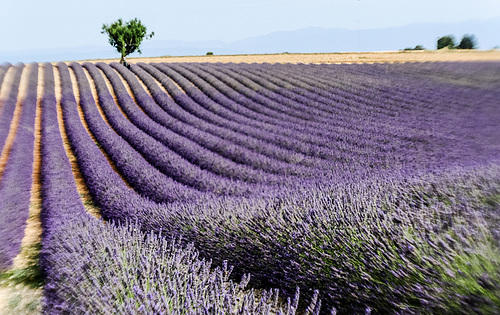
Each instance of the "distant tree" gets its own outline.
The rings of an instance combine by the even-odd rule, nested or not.
[[[473,35],[467,34],[465,35],[464,35],[460,43],[457,47],[459,49],[475,49],[476,47],[476,43],[477,41],[475,36]]]
[[[437,49],[441,49],[446,47],[450,48],[454,48],[455,46],[455,41],[453,36],[452,35],[448,35],[442,37],[437,40]]]
[[[103,24],[101,34],[107,34],[109,38],[109,42],[121,55],[120,63],[125,63],[125,57],[136,51],[141,53],[140,46],[143,40],[153,38],[154,32],[147,34],[147,28],[136,18],[124,23],[121,18],[109,25]]]
[[[425,50],[425,48],[421,45],[416,45],[414,48],[408,47],[404,49],[405,51],[416,50]]]

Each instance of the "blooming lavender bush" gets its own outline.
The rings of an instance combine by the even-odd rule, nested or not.
[[[343,65],[205,64],[137,64],[128,69],[117,63],[57,64],[61,87],[60,103],[55,96],[54,66],[45,63],[42,104],[42,213],[43,233],[41,265],[45,275],[45,313],[234,314],[261,314],[378,313],[480,313],[500,313],[500,109],[499,62],[462,63]],[[102,220],[87,214],[77,190],[57,120],[57,106],[61,109],[67,139],[94,204],[101,210]],[[15,139],[32,153],[10,152],[20,157],[8,160],[0,184],[2,194],[14,173],[31,172],[33,150],[24,139],[21,130]],[[0,133],[7,134],[12,118],[23,64],[16,65],[13,88],[0,113]],[[32,74],[27,100],[36,100],[36,74]],[[6,211],[3,205],[27,194],[12,194],[0,199],[0,211]],[[21,176],[17,189],[27,185],[29,176]],[[10,224],[11,231],[20,235],[20,224]],[[97,99],[92,95],[91,85],[96,86]],[[16,213],[28,213],[24,204]]]
[[[298,291],[293,302],[282,304],[278,298],[278,290],[264,291],[258,295],[253,291],[244,291],[249,279],[248,275],[237,284],[229,279],[232,269],[225,263],[213,270],[210,261],[200,260],[197,252],[192,245],[185,247],[174,241],[169,241],[154,232],[144,233],[132,222],[126,226],[117,226],[111,223],[106,224],[86,213],[77,191],[70,164],[63,147],[63,142],[58,127],[52,65],[45,64],[42,128],[42,221],[44,228],[41,264],[46,275],[44,312],[52,314],[86,314],[90,313],[113,314],[188,314],[210,313],[219,314],[295,314],[298,306]],[[319,312],[321,303],[317,301],[317,292],[309,307],[311,311]]]
[[[0,235],[2,239],[0,243],[0,270],[4,270],[10,267],[14,258],[21,251],[21,243],[29,214],[30,194],[31,190],[33,166],[34,134],[35,119],[37,100],[36,90],[38,74],[38,64],[31,64],[28,76],[28,92],[22,102],[21,112],[15,136],[2,177],[0,179]],[[11,103],[17,103],[8,101],[5,105],[10,107]],[[7,112],[9,108],[3,109]],[[17,90],[13,87],[14,93]]]
[[[3,149],[9,133],[11,123],[14,113],[17,101],[17,96],[22,72],[25,66],[24,64],[17,64],[12,71],[15,71],[14,77],[10,86],[9,94],[7,99],[3,102],[1,111],[0,112],[0,153]]]
[[[260,182],[268,184],[282,183],[287,181],[287,177],[268,173],[254,168],[250,165],[240,164],[206,148],[206,143],[199,144],[187,137],[195,133],[194,138],[206,138],[206,134],[196,135],[199,131],[192,127],[177,120],[159,107],[155,102],[166,105],[171,102],[167,94],[160,89],[152,77],[136,66],[131,66],[134,72],[127,71],[118,64],[111,64],[124,78],[132,89],[136,101],[140,107],[128,106],[123,108],[128,115],[140,128],[177,153],[190,163],[197,165],[201,168],[219,175],[242,180],[253,183]],[[143,89],[138,78],[147,86],[149,93]],[[226,142],[219,138],[219,142]]]
[[[7,62],[5,63],[0,64],[0,87],[2,84],[6,74],[10,67],[13,65]]]

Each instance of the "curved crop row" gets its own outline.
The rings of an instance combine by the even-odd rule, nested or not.
[[[8,97],[3,103],[0,109],[0,154],[3,149],[10,130],[11,121],[12,121],[17,102],[18,97],[19,87],[22,72],[25,66],[24,64],[18,64],[12,69],[15,73],[13,78]]]
[[[97,109],[96,104],[92,97],[89,85],[84,83],[87,81],[82,76],[83,72],[77,73],[80,92],[80,102],[89,128],[99,143],[109,156],[122,175],[133,188],[141,194],[150,198],[158,202],[170,202],[176,200],[184,200],[193,198],[198,195],[197,191],[189,187],[183,185],[162,173],[145,160],[129,143],[122,138],[109,126],[105,122]],[[107,120],[117,122],[113,119],[125,118],[121,115],[110,116],[109,114],[116,105],[101,76],[101,81],[97,81],[96,84],[99,94],[99,105],[108,115]],[[64,65],[59,64],[60,71],[63,76],[62,80],[63,94],[73,95],[70,83],[64,84],[65,80],[69,80],[69,71]],[[90,71],[93,76],[94,82],[97,78],[95,71],[98,71],[95,67],[94,71]],[[70,103],[66,106],[77,106]]]
[[[370,103],[365,103],[366,112],[356,112],[350,115],[345,111],[337,113],[341,119],[334,119],[335,123],[340,122],[341,129],[339,131],[342,135],[337,137],[337,141],[344,141],[352,144],[353,147],[364,147],[369,151],[382,152],[383,156],[390,161],[386,163],[394,163],[390,160],[396,155],[403,155],[410,156],[414,154],[411,149],[422,137],[425,142],[430,137],[419,135],[414,136],[412,133],[423,134],[427,128],[433,128],[433,119],[424,118],[422,113],[416,112],[411,115],[405,113],[399,108],[395,108],[391,109],[390,114],[378,114],[369,108],[371,107]],[[313,99],[319,100],[323,103],[328,106],[330,101],[330,108],[332,100],[338,98],[343,94],[335,91],[329,98],[322,96],[318,99],[313,96],[318,95],[307,91],[301,91],[300,95]],[[270,71],[266,76],[261,72],[261,68],[249,67],[245,74],[254,72],[258,73],[258,78],[275,78],[280,77],[279,71]],[[297,77],[304,81],[307,76],[307,70],[299,72],[303,75],[298,76],[288,68],[288,72],[283,71],[281,78],[287,82],[294,82],[290,78]],[[377,102],[385,103],[389,101],[386,95],[374,88],[370,91],[365,91],[367,95],[379,94]],[[308,88],[320,81],[319,75],[315,77],[311,75],[308,82]],[[363,93],[357,92],[353,92],[353,96],[346,95],[346,101],[352,102],[349,98],[351,99]],[[284,89],[279,90],[276,88],[272,91],[281,91],[282,94],[290,95],[291,91]],[[360,99],[356,99],[356,106],[360,106],[364,101]],[[325,93],[328,88],[324,86],[319,92]],[[351,104],[346,109],[351,110],[356,107]],[[325,78],[326,82],[331,81],[333,76]],[[438,136],[442,138],[444,136],[433,134],[434,137]],[[287,85],[282,83],[284,81],[277,81],[283,85]],[[235,70],[236,73],[241,72],[241,70]],[[403,104],[406,102],[399,102]]]
[[[380,138],[386,133],[383,129],[373,130],[367,135],[366,127],[377,127],[371,122],[379,116],[384,120],[393,119],[395,112],[385,115],[381,115],[373,111],[355,112],[354,116],[349,113],[357,106],[361,106],[357,101],[354,107],[350,97],[339,98],[338,94],[333,97],[322,97],[319,95],[323,90],[316,91],[318,94],[312,92],[297,94],[285,88],[279,88],[287,85],[286,82],[281,81],[278,86],[268,80],[271,78],[276,79],[280,73],[271,72],[267,75],[262,74],[262,67],[253,67],[250,65],[241,69],[240,67],[224,69],[224,74],[240,80],[243,83],[264,96],[272,100],[282,102],[295,107],[300,108],[304,111],[309,111],[320,108],[322,111],[331,112],[327,116],[321,115],[321,111],[317,113],[317,119],[323,122],[324,126],[321,130],[334,139],[353,144],[349,149],[353,149],[360,146],[369,148],[377,151],[384,148],[384,144],[387,144],[384,138]],[[341,111],[337,110],[340,102],[350,104]],[[288,69],[291,75],[283,74],[288,78],[296,74]],[[370,121],[366,121],[366,116],[370,117]],[[338,116],[341,119],[333,119]],[[362,125],[360,119],[364,120]],[[352,123],[357,120],[357,124]],[[253,75],[256,70],[257,74]]]
[[[259,302],[252,291],[243,291],[248,281],[248,276],[239,283],[234,283],[228,279],[231,271],[226,264],[211,271],[211,262],[199,260],[197,251],[191,246],[180,248],[176,242],[168,242],[160,236],[153,233],[143,234],[132,226],[118,226],[103,223],[86,213],[77,191],[70,164],[64,150],[61,136],[58,131],[52,65],[45,64],[45,89],[42,101],[42,193],[43,197],[42,212],[42,222],[44,229],[41,263],[46,276],[44,291],[44,312],[52,314],[81,313],[110,313],[129,314],[138,312],[156,314],[182,312],[187,314],[231,312],[242,314],[269,314],[273,310],[278,314],[294,315],[298,304],[298,294],[293,302],[286,305],[278,305],[278,291],[265,292]],[[311,310],[320,311],[317,295],[310,306]],[[280,307],[285,307],[285,313]]]
[[[305,123],[299,122],[293,122],[285,114],[282,118],[279,115],[274,117],[264,110],[258,110],[259,102],[265,104],[270,101],[256,99],[256,93],[252,90],[245,94],[240,91],[233,90],[217,78],[211,74],[201,71],[200,66],[190,65],[168,65],[174,70],[178,72],[184,76],[206,94],[215,102],[236,113],[254,121],[272,124],[276,127],[293,130],[293,134],[295,141],[292,146],[287,139],[272,133],[253,132],[250,128],[245,128],[249,134],[255,137],[260,138],[278,147],[285,146],[289,150],[294,150],[306,155],[308,158],[320,158],[320,160],[311,160],[312,165],[325,165],[325,160],[338,159],[345,157],[345,151],[352,151],[357,149],[362,154],[360,146],[354,147],[347,147],[345,142],[333,142],[332,139],[338,139],[340,135],[338,133],[334,136],[326,134],[324,130],[331,127],[316,128],[314,132],[321,134],[320,138],[313,141],[311,134],[304,131]],[[288,108],[288,104],[284,103],[277,105],[281,108]],[[368,154],[373,155],[373,150],[369,151],[365,150],[364,154]],[[273,146],[264,153],[272,152]],[[251,94],[254,97],[248,97],[247,94]]]
[[[34,141],[35,139],[34,133],[37,99],[36,90],[37,92],[38,64],[31,64],[29,69],[28,84],[28,92],[22,102],[22,109],[16,133],[3,175],[0,179],[0,233],[2,240],[0,243],[0,270],[4,270],[10,267],[14,258],[21,251],[21,243],[29,214],[30,194],[32,181]]]
[[[152,95],[157,103],[167,114],[159,115],[151,118],[156,119],[160,123],[179,133],[189,134],[189,138],[195,141],[201,145],[221,155],[238,163],[245,164],[257,169],[261,169],[268,172],[285,175],[304,175],[308,176],[312,174],[317,173],[315,169],[299,164],[304,157],[297,154],[288,157],[287,162],[280,161],[255,152],[235,143],[223,139],[228,137],[234,141],[238,141],[238,134],[225,132],[225,130],[187,112],[180,108],[179,103],[182,106],[196,106],[194,102],[185,94],[179,91],[172,81],[168,80],[159,70],[155,70],[151,65],[140,65],[157,78],[156,79],[168,88],[169,93],[173,93],[172,98],[166,97],[160,97],[166,93],[164,92]],[[140,71],[136,67],[132,67],[132,71]],[[243,134],[242,140],[247,139]],[[175,117],[173,122],[170,117]]]
[[[297,112],[288,106],[282,106],[289,104],[277,103],[269,104],[270,99],[259,98],[259,93],[254,93],[251,101],[245,104],[251,106],[254,111],[252,111],[240,106],[230,106],[231,109],[240,111],[239,113],[245,116],[252,115],[251,119],[258,121],[269,121],[274,124],[277,122],[291,122],[290,127],[295,128],[300,128],[304,131],[304,125],[317,121],[318,117],[310,112],[310,110],[306,111]],[[199,71],[195,71],[201,67],[197,65],[175,64],[171,64],[170,67],[183,76],[218,103],[225,103],[226,100],[219,94],[214,92],[204,83],[197,78]],[[203,74],[204,80],[209,79],[214,83],[218,81],[212,81],[215,77],[212,75]],[[232,95],[237,97],[241,102],[242,92]],[[256,92],[260,92],[257,87],[253,86],[249,88]],[[211,70],[216,70],[221,68],[213,66]],[[228,102],[227,107],[232,104]]]
[[[273,134],[264,135],[268,141],[274,142],[279,145],[313,156],[328,159],[338,159],[343,160],[348,159],[347,155],[357,152],[361,158],[379,159],[382,158],[378,147],[380,144],[374,146],[366,141],[361,137],[354,138],[349,136],[350,130],[348,129],[341,132],[337,129],[332,129],[331,125],[335,124],[337,120],[330,117],[330,125],[314,126],[316,127],[306,126],[306,122],[300,123],[293,123],[284,118],[279,121],[275,121],[274,126],[277,131],[287,137],[293,137],[294,141],[293,144],[285,140],[277,140],[284,137],[278,138]],[[223,70],[208,65],[202,68],[212,74],[219,80],[230,86],[235,91],[247,97],[245,104],[253,108],[258,105],[265,108],[271,103],[275,104],[274,107],[283,108],[288,108],[289,104],[285,98],[281,98],[280,102],[263,97],[259,92],[240,83],[235,78],[241,78],[241,76],[235,76],[234,71],[218,72]],[[214,85],[226,95],[232,95],[230,91],[221,84]],[[201,74],[199,70],[195,74]],[[232,108],[242,108],[233,106]],[[288,128],[290,131],[285,132]],[[220,104],[224,104],[218,100]]]
[[[306,153],[310,155],[327,159],[348,159],[347,156],[356,153],[363,158],[370,158],[377,159],[383,156],[379,151],[390,152],[391,148],[387,146],[387,142],[374,144],[367,140],[365,132],[361,138],[358,134],[355,138],[351,135],[356,126],[349,125],[339,128],[334,126],[342,120],[329,116],[329,124],[318,127],[304,129],[307,122],[299,123],[301,122],[292,123],[285,117],[280,120],[274,118],[274,124],[281,127],[296,128],[294,136],[299,140],[308,143],[310,149]],[[266,98],[261,95],[263,88],[254,86],[250,87],[245,87],[241,83],[237,82],[236,78],[240,78],[244,75],[234,75],[240,72],[247,73],[250,66],[241,66],[236,70],[226,71],[221,70],[222,67],[216,67],[212,65],[194,66],[187,66],[183,65],[183,67],[188,67],[196,74],[211,82],[215,88],[244,106],[237,106],[227,107],[240,111],[246,107],[255,109],[258,106],[266,108],[270,103],[274,103],[276,108],[288,108],[291,106],[290,101],[282,97],[274,100]],[[258,121],[269,117],[264,115],[251,116]],[[189,76],[190,80],[197,83],[201,88],[202,84],[192,76]],[[216,98],[217,103],[224,104],[224,98]],[[308,106],[302,112],[308,111],[307,108],[311,108],[310,104],[306,103]],[[206,87],[202,89],[206,93],[210,90]],[[270,134],[267,139],[272,139],[274,135]],[[231,89],[224,85],[230,85]],[[204,74],[203,70],[209,72]],[[215,74],[220,71],[224,72]]]
[[[0,65],[0,87],[2,86],[5,76],[9,68],[12,67],[12,64],[8,63],[4,63]]]
[[[350,97],[339,98],[339,95],[327,97],[321,96],[323,90],[314,89],[312,83],[307,85],[301,89],[296,88],[292,77],[296,76],[294,69],[286,69],[286,71],[281,71],[276,68],[268,71],[263,67],[253,67],[250,65],[243,69],[231,67],[228,70],[254,81],[254,89],[272,99],[286,98],[290,99],[289,104],[299,110],[314,111],[321,120],[328,124],[328,128],[333,131],[337,130],[332,128],[332,119],[331,115],[341,115],[342,119],[334,120],[334,126],[352,126],[348,130],[341,130],[352,136],[360,135],[355,131],[365,132],[367,131],[361,128],[366,126],[351,125],[353,120],[359,119],[360,115],[368,115],[372,118],[380,116],[381,119],[389,119],[394,117],[396,111],[381,114],[363,107],[363,111],[355,110],[355,106],[342,106],[340,102],[349,102]],[[377,130],[371,137],[376,139],[386,133],[382,130]],[[303,79],[308,73],[304,70],[304,74],[296,77]],[[330,75],[329,80],[333,79]]]
[[[349,75],[342,75],[338,68],[336,72],[325,74],[326,71],[314,72],[308,67],[303,68],[299,65],[297,70],[302,74],[297,76],[297,72],[293,69],[276,67],[274,70],[263,67],[256,69],[249,69],[249,71],[259,76],[264,75],[266,79],[280,80],[278,85],[283,86],[290,83],[294,88],[275,90],[290,97],[290,92],[315,100],[314,105],[318,106],[321,110],[334,111],[337,115],[341,115],[342,119],[341,123],[346,123],[350,124],[361,116],[368,116],[372,119],[381,121],[389,119],[401,119],[406,117],[403,112],[401,107],[395,107],[390,110],[383,110],[380,108],[390,101],[389,95],[380,96],[381,93],[373,87],[364,89],[357,85],[346,90],[349,85]],[[371,138],[377,139],[381,136],[387,135],[396,137],[400,134],[389,130],[374,130],[373,134],[369,134]],[[362,125],[354,127],[356,131],[367,132],[366,128],[372,127],[375,125]],[[376,98],[375,100],[366,97],[367,95]],[[334,85],[333,82],[338,82],[338,85]]]
[[[108,65],[101,63],[96,64],[104,73],[110,81],[112,85],[120,107],[127,113],[135,114],[128,117],[130,121],[120,117],[116,109],[112,116],[119,116],[118,119],[109,119],[110,122],[117,131],[154,166],[167,175],[182,183],[204,191],[208,191],[223,195],[228,194],[247,194],[258,189],[255,185],[249,185],[245,183],[228,179],[205,171],[194,165],[166,147],[142,129],[152,130],[157,128],[156,123],[150,124],[152,121],[141,111],[128,93],[117,73]],[[140,86],[135,86],[136,91]],[[144,127],[139,129],[138,125]]]
[[[325,152],[320,146],[316,146],[303,139],[297,139],[297,132],[292,129],[261,122],[254,119],[250,119],[225,108],[212,100],[192,85],[189,81],[178,74],[165,64],[154,65],[164,73],[156,76],[159,81],[161,77],[167,75],[178,84],[181,85],[187,94],[176,91],[177,87],[167,80],[160,81],[165,86],[170,94],[175,93],[174,98],[181,100],[187,99],[189,101],[181,103],[181,106],[192,115],[216,125],[249,135],[258,139],[261,139],[283,148],[294,151],[297,153],[314,156],[315,152]],[[144,68],[148,70],[151,68]]]
[[[65,128],[71,148],[77,159],[78,164],[83,177],[95,204],[100,208],[103,215],[107,219],[107,212],[113,212],[116,218],[133,221],[137,219],[135,213],[149,207],[154,208],[163,208],[156,203],[147,198],[141,196],[127,185],[118,174],[114,171],[106,158],[97,145],[92,139],[83,125],[78,114],[76,101],[70,85],[70,80],[65,83],[63,79],[69,79],[69,73],[66,65],[59,64],[61,79],[64,86],[60,100]],[[85,99],[81,99],[82,103],[87,101]]]
[[[134,120],[135,124],[144,131],[187,160],[203,169],[206,169],[213,173],[235,179],[255,183],[259,182],[271,184],[285,178],[254,169],[247,165],[237,163],[211,151],[187,137],[190,134],[188,125],[183,125],[172,118],[157,105],[150,94],[143,89],[135,75],[131,72],[125,70],[120,64],[114,63],[110,65],[123,76],[133,91],[134,97],[140,108],[134,107],[124,107],[123,109],[130,119]],[[133,66],[133,69],[148,88],[150,93],[158,100],[161,100],[167,96],[161,93],[159,87],[142,71]],[[158,101],[165,104],[168,101]],[[163,125],[157,122],[163,122]]]
[[[287,162],[290,162],[290,156],[297,155],[294,151],[276,144],[276,140],[283,138],[278,135],[274,134],[263,133],[262,130],[255,130],[254,126],[240,124],[238,129],[234,123],[241,123],[237,118],[228,122],[225,117],[217,117],[221,111],[221,107],[226,108],[229,112],[233,111],[237,112],[243,107],[225,96],[195,75],[190,75],[175,65],[168,65],[172,70],[181,74],[172,79],[181,80],[176,83],[183,85],[187,89],[186,92],[192,99],[200,104],[209,104],[205,107],[210,116],[210,121],[219,128],[207,125],[208,130],[223,130],[217,132],[225,135],[234,142],[238,142],[248,148],[273,158]],[[318,165],[326,161],[317,159],[306,155],[301,159],[300,164],[309,165]],[[276,121],[266,121],[266,119],[258,119],[254,116],[252,121],[270,123],[276,123]],[[309,152],[319,150],[323,148],[311,148],[308,151],[302,148],[303,152]],[[205,121],[206,114],[202,114],[197,116]],[[211,106],[212,101],[219,105],[218,107]],[[196,88],[188,88],[190,84],[196,86]],[[187,77],[183,80],[180,75]],[[189,80],[189,85],[185,82]],[[204,108],[203,113],[207,113]]]
[[[500,313],[500,228],[499,224],[500,168],[500,130],[498,74],[480,78],[480,69],[467,68],[470,77],[439,63],[421,72],[416,65],[335,65],[322,67],[310,65],[229,65],[139,64],[128,69],[119,64],[61,64],[57,65],[62,85],[61,106],[66,134],[92,199],[102,213],[105,224],[84,213],[58,133],[52,66],[46,63],[42,109],[43,199],[44,240],[41,264],[47,271],[45,312],[50,313],[78,312],[159,313],[163,312],[210,313],[258,313],[300,310],[307,314],[334,309],[347,313]],[[148,170],[174,180],[175,188],[167,185],[149,193],[147,179],[131,189],[111,165],[122,163],[120,172],[148,178]],[[263,291],[261,305],[253,291],[243,291],[247,281],[253,288],[279,287],[283,296],[292,298],[299,286],[301,295],[314,300],[311,307],[290,302],[281,306],[275,291]],[[93,141],[80,118],[69,71],[75,74],[85,121],[97,142]],[[219,195],[232,189],[235,182],[245,195]],[[147,196],[168,196],[167,204]],[[99,103],[93,98],[92,83],[96,86]],[[310,119],[318,124],[307,124],[308,115],[321,115]],[[112,158],[109,162],[100,147]]]
[[[405,82],[406,86],[414,86],[413,90],[426,91],[426,93],[420,93],[418,100],[421,103],[432,101],[433,105],[432,110],[422,111],[417,110],[412,114],[405,114],[393,119],[379,121],[371,118],[367,124],[357,124],[363,127],[370,127],[364,132],[368,138],[374,134],[387,132],[395,135],[386,135],[384,141],[394,148],[387,152],[395,152],[390,157],[414,157],[410,159],[406,158],[407,162],[414,163],[421,160],[438,159],[440,155],[445,160],[453,156],[459,159],[459,149],[464,151],[463,142],[468,140],[470,134],[462,133],[465,129],[454,127],[465,124],[472,126],[476,123],[469,124],[469,120],[477,118],[465,116],[466,110],[474,100],[481,99],[487,100],[481,91],[464,88],[458,89],[454,86],[453,91],[449,91],[447,97],[433,95],[433,91],[426,88],[430,84],[422,83],[410,77],[399,80]],[[311,74],[308,84],[318,84],[320,76]],[[447,104],[442,103],[456,102],[456,110],[447,110]],[[282,76],[300,78],[293,71],[288,73],[284,71]],[[301,71],[300,80],[307,76],[307,67]],[[383,90],[379,91],[374,88],[368,94],[382,94]],[[276,76],[278,71],[270,72],[268,74]],[[375,130],[369,126],[380,126]],[[333,92],[332,97],[336,96],[339,92]],[[335,68],[340,69],[347,66],[343,65]],[[473,152],[469,150],[464,150],[468,154]],[[438,164],[443,162],[436,161],[432,163]],[[329,87],[323,86],[325,92]],[[386,66],[379,65],[380,69]],[[436,87],[440,84],[433,83]],[[445,146],[449,149],[442,150]],[[389,164],[394,163],[389,159]],[[441,89],[447,91],[447,87]],[[466,90],[470,91],[463,95]],[[391,76],[384,74],[389,78]],[[442,144],[437,146],[438,142]],[[386,99],[385,95],[382,99]]]

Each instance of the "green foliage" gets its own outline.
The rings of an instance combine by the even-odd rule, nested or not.
[[[465,34],[462,38],[460,43],[457,45],[455,45],[455,41],[453,36],[451,35],[447,35],[442,37],[438,39],[437,44],[437,49],[441,49],[447,47],[451,49],[457,48],[455,49],[475,49],[477,45],[477,41],[475,36],[470,34]]]
[[[454,48],[455,46],[455,40],[453,36],[451,35],[447,35],[442,37],[437,40],[437,49],[440,49],[448,47],[449,48]]]
[[[417,45],[413,48],[408,47],[404,49],[405,51],[414,50],[425,50],[425,48],[421,45]]]
[[[119,19],[115,22],[109,25],[107,24],[103,24],[101,34],[107,34],[109,38],[109,42],[121,55],[121,62],[123,62],[125,57],[136,51],[141,53],[140,46],[143,40],[152,38],[154,31],[147,35],[147,28],[136,18],[124,23],[122,19]]]
[[[211,52],[207,52],[206,55],[209,56],[213,55],[213,52],[209,51]]]
[[[460,43],[457,47],[459,49],[475,49],[476,47],[476,39],[474,35],[467,34],[465,35],[464,35]]]
[[[26,267],[19,269],[13,269],[0,273],[0,285],[7,284],[21,284],[27,287],[34,288],[42,288],[44,281],[44,277],[43,272],[40,268],[39,263],[39,253],[41,248],[41,244],[37,244],[24,250],[28,252],[29,261]]]

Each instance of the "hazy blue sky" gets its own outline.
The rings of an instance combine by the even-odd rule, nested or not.
[[[47,0],[40,1],[28,0],[0,0],[0,29],[1,35],[0,50],[37,49],[107,44],[107,37],[100,33],[102,24],[112,22],[120,17],[127,20],[137,17],[151,30],[155,32],[155,39],[216,40],[230,41],[285,30],[294,30],[313,26],[331,28],[365,29],[380,28],[427,22],[455,22],[473,19],[485,19],[500,16],[500,0],[255,0],[251,1],[235,0],[185,0],[181,1],[149,0],[126,0],[118,1],[96,0],[85,1]]]

